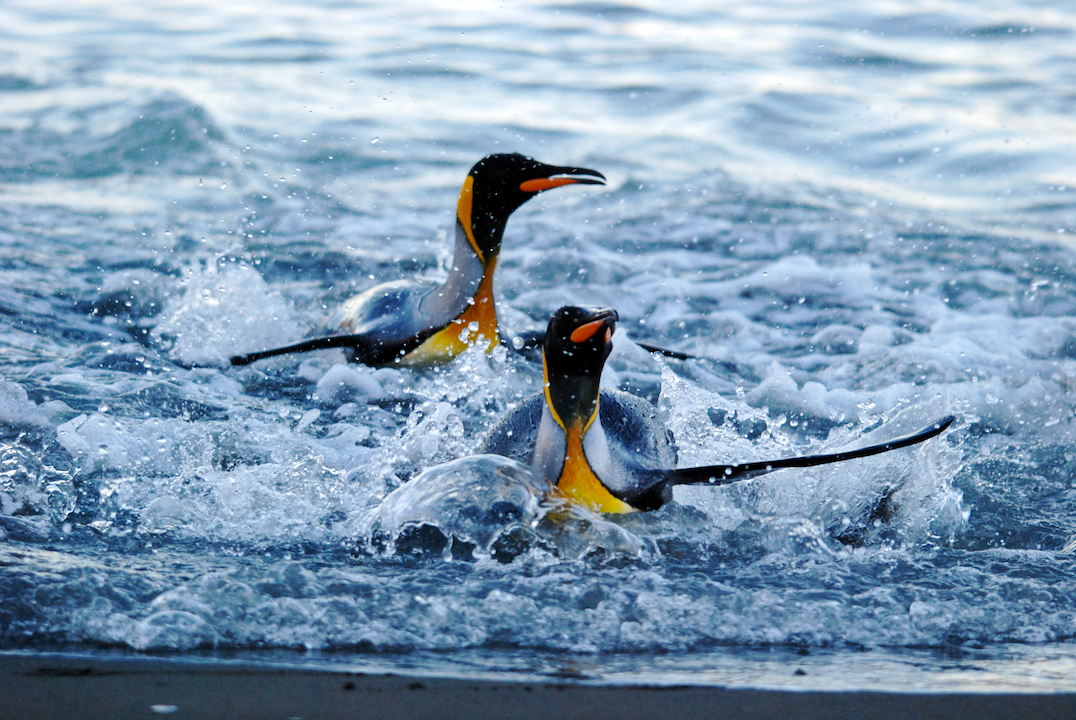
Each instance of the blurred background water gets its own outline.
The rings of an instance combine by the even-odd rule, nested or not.
[[[861,685],[1072,688],[1076,614],[1073,420],[1076,409],[1076,49],[1073,11],[1053,2],[680,2],[378,3],[14,2],[0,10],[0,650],[153,651],[457,673],[502,672],[694,682],[846,685],[851,664]],[[298,339],[343,299],[382,280],[444,273],[458,187],[475,160],[502,150],[602,171],[610,185],[550,191],[516,212],[509,224],[495,288],[508,329],[538,329],[562,303],[613,305],[623,320],[604,381],[657,401],[687,464],[748,460],[883,440],[952,412],[959,421],[946,435],[919,448],[833,468],[785,472],[722,489],[687,489],[659,513],[608,519],[580,511],[555,519],[516,468],[466,460],[492,422],[540,383],[540,369],[515,355],[467,355],[446,368],[419,372],[346,366],[332,351],[231,368],[226,356]],[[696,361],[659,361],[629,343],[629,336],[696,354]]]

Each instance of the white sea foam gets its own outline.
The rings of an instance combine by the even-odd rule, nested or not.
[[[153,332],[154,339],[168,347],[172,357],[185,364],[206,365],[223,365],[231,355],[301,338],[301,330],[289,308],[279,295],[268,288],[259,273],[249,266],[231,263],[210,263],[202,268],[188,268],[176,294],[170,297]]]
[[[2,188],[0,293],[0,647],[121,644],[142,650],[321,648],[399,650],[425,670],[412,651],[477,649],[503,670],[503,649],[590,653],[598,675],[612,662],[685,668],[716,647],[943,648],[947,673],[965,652],[1049,643],[1069,665],[1074,614],[1072,456],[1076,399],[1076,272],[1067,240],[1076,229],[1071,118],[1071,10],[1060,5],[940,3],[893,12],[849,2],[723,8],[522,4],[476,11],[452,2],[409,13],[378,6],[310,5],[297,25],[293,10],[270,1],[253,14],[227,7],[37,3],[4,7],[4,28],[15,41],[0,61],[0,184]],[[615,306],[621,319],[604,383],[658,398],[686,465],[829,451],[881,441],[954,413],[953,429],[921,446],[837,466],[773,474],[723,488],[684,488],[659,512],[613,518],[549,505],[538,490],[484,522],[483,474],[463,472],[485,429],[542,383],[541,369],[505,352],[471,352],[442,370],[372,369],[344,366],[337,350],[231,368],[227,356],[300,339],[341,300],[387,279],[443,276],[460,183],[472,162],[496,149],[600,169],[608,185],[559,188],[529,201],[509,221],[494,287],[507,328],[539,328],[562,303]],[[630,337],[698,355],[662,366],[625,340]],[[420,553],[429,536],[407,534],[425,522],[453,541],[449,552]]]
[[[0,422],[15,427],[37,427],[48,426],[49,422],[47,416],[35,403],[31,402],[24,388],[17,384],[0,378]]]

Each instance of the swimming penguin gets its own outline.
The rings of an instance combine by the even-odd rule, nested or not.
[[[559,492],[570,500],[603,513],[621,513],[656,510],[672,499],[673,486],[685,484],[723,485],[784,468],[809,467],[869,456],[916,444],[941,434],[955,419],[949,415],[917,433],[872,446],[846,452],[731,465],[720,465],[675,469],[676,453],[672,435],[660,420],[657,409],[647,401],[623,391],[598,388],[602,369],[611,351],[617,313],[610,309],[563,307],[554,314],[545,333],[543,352],[544,392],[531,396],[499,422],[486,438],[480,452],[503,455],[530,464],[538,474],[556,486]]]
[[[337,347],[343,348],[348,360],[373,366],[397,365],[422,366],[448,362],[481,336],[491,349],[500,342],[492,284],[505,227],[510,214],[539,192],[570,184],[605,184],[603,174],[586,168],[550,166],[519,154],[496,154],[485,157],[473,166],[463,184],[457,206],[454,255],[449,276],[443,283],[420,280],[399,280],[379,285],[347,300],[322,326],[324,335],[282,347],[231,357],[232,365],[245,365],[270,356]]]

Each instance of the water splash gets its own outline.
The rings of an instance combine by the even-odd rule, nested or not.
[[[204,267],[187,269],[178,292],[170,298],[151,334],[154,341],[167,348],[174,359],[186,365],[225,365],[238,348],[255,347],[265,343],[267,338],[298,338],[302,331],[278,293],[270,291],[259,273],[246,264],[226,263],[208,263]]]

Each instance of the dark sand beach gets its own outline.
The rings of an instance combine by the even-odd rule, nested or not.
[[[556,717],[592,720],[631,718],[715,718],[762,719],[927,718],[1031,718],[1049,720],[1076,717],[1076,693],[835,691],[678,685],[606,684],[563,678],[541,680],[469,679],[397,674],[367,674],[243,662],[229,663],[153,658],[105,658],[78,654],[0,653],[0,718],[45,720],[142,718],[158,716],[234,720],[271,718],[334,719],[357,718],[435,718],[439,720],[494,718],[509,720]]]

